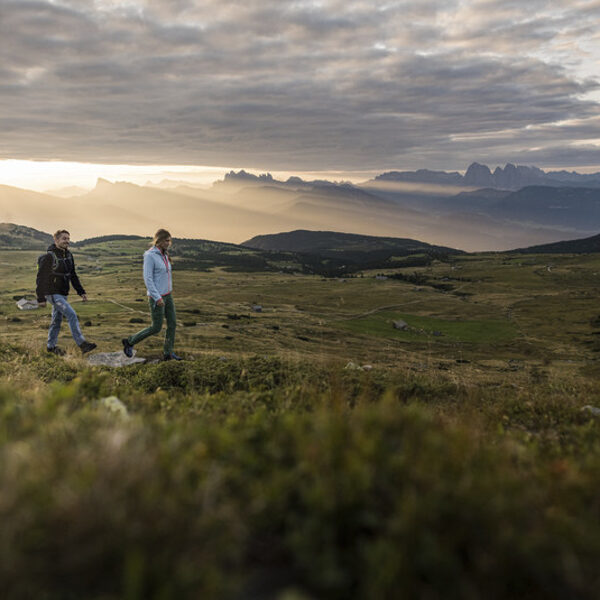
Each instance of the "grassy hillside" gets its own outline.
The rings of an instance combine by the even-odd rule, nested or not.
[[[295,352],[323,357],[343,357],[349,360],[381,360],[393,366],[399,354],[422,360],[418,353],[425,352],[428,357],[448,362],[466,356],[475,360],[500,360],[519,359],[583,366],[595,359],[598,280],[600,258],[596,255],[457,255],[447,262],[435,260],[429,265],[360,272],[349,278],[328,278],[300,273],[302,266],[291,253],[273,256],[237,246],[179,239],[174,246],[175,294],[180,324],[179,347],[192,355],[209,349],[219,352]],[[74,302],[83,322],[90,321],[89,333],[104,351],[137,325],[129,322],[133,318],[148,319],[144,284],[141,275],[141,257],[149,242],[141,238],[92,243],[74,251],[79,273],[91,299],[84,305],[75,295]],[[42,345],[49,317],[49,311],[18,312],[14,299],[34,294],[37,251],[12,251],[2,256],[0,272],[4,285],[0,295],[0,310],[5,323],[3,335],[15,343],[27,342]],[[403,319],[408,325],[407,331],[393,329],[393,321]],[[146,343],[153,350],[161,346],[157,340]],[[261,313],[251,309],[261,304]]]
[[[32,228],[11,223],[0,223],[0,249],[34,249],[44,251],[53,240],[52,235],[37,230]]]
[[[245,246],[267,250],[281,250],[297,252],[317,252],[321,253],[334,252],[372,252],[389,250],[405,254],[434,250],[451,254],[458,254],[463,252],[449,248],[431,245],[417,240],[388,237],[371,236],[330,231],[295,230],[293,231],[275,234],[256,236],[242,244]]]
[[[366,272],[345,280],[282,272],[232,272],[221,267],[187,268],[183,242],[174,258],[175,297],[179,320],[176,348],[188,360],[111,369],[91,366],[80,357],[65,329],[59,343],[69,351],[63,360],[43,351],[50,310],[19,312],[13,299],[34,289],[36,250],[0,253],[0,339],[0,578],[6,598],[183,599],[207,598],[346,599],[414,597],[433,598],[596,598],[600,552],[600,419],[583,406],[597,405],[600,256],[474,255],[418,267]],[[74,251],[91,302],[73,301],[87,337],[98,343],[98,351],[118,351],[121,337],[149,323],[140,262],[147,239],[94,242]],[[155,336],[137,347],[140,357],[159,357],[163,340]],[[128,413],[106,400],[118,396]],[[392,327],[400,319],[408,325],[404,331]],[[196,247],[194,261],[202,261],[201,248]]]
[[[520,249],[513,251],[525,254],[537,254],[541,253],[550,254],[581,253],[600,252],[600,234],[582,239],[576,239],[563,241]]]
[[[339,275],[377,268],[382,269],[393,267],[430,265],[435,258],[447,260],[451,256],[464,252],[441,246],[436,246],[411,239],[371,236],[328,231],[297,230],[283,233],[257,236],[243,243],[245,247],[270,251],[284,251],[298,253],[301,260],[312,267],[312,272],[333,275]]]

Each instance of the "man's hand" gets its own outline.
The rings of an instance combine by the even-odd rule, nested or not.
[[[162,298],[160,298],[157,302],[156,300],[156,305],[159,306],[164,306],[164,302]]]
[[[87,302],[88,300],[86,293],[85,295],[84,293],[81,297],[83,302]]]
[[[44,302],[38,302],[38,307],[43,308],[46,306],[46,301],[42,301]]]

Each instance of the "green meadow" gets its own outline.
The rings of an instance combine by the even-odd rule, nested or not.
[[[513,340],[517,335],[518,331],[513,324],[504,320],[467,320],[457,319],[451,320],[385,311],[381,311],[375,314],[352,319],[342,325],[351,331],[368,335],[376,335],[389,338],[405,340],[409,342],[418,340],[423,336],[436,342],[443,337],[450,342],[466,342],[475,344],[492,343]],[[397,330],[390,328],[390,323],[402,321],[407,324],[407,330]]]
[[[467,255],[421,266],[359,272],[335,278],[309,273],[291,256],[267,262],[251,251],[179,251],[174,245],[174,294],[178,320],[176,351],[187,360],[115,368],[90,366],[75,346],[64,323],[59,344],[68,352],[62,359],[44,351],[51,309],[19,311],[15,303],[22,296],[34,298],[37,251],[0,250],[0,577],[4,597],[47,599],[259,599],[292,600],[399,598],[597,598],[600,587],[600,415],[600,362],[600,255]],[[121,338],[150,323],[141,270],[145,240],[114,240],[72,249],[89,302],[72,297],[86,337],[98,344],[97,352],[118,352]],[[135,348],[149,362],[161,356],[162,338],[156,335]],[[407,330],[393,328],[402,319]]]

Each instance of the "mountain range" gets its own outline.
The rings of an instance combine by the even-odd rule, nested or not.
[[[526,186],[579,187],[600,187],[600,173],[584,174],[562,170],[546,172],[534,166],[524,166],[507,163],[504,168],[498,166],[492,173],[488,166],[474,162],[467,169],[464,176],[457,172],[433,171],[424,169],[416,171],[392,171],[384,173],[375,177],[373,182],[403,182],[460,186],[479,188],[493,188],[509,190],[517,190]]]
[[[600,174],[584,175],[562,172],[546,173],[534,167],[506,167],[491,173],[487,167],[473,163],[465,174],[425,171],[384,174],[361,184],[320,180],[306,181],[294,176],[282,182],[267,174],[256,176],[243,171],[231,172],[207,189],[183,183],[169,182],[169,188],[142,186],[99,179],[94,190],[68,198],[0,185],[0,221],[23,223],[40,230],[69,229],[74,240],[114,233],[148,236],[160,227],[166,227],[177,237],[240,243],[256,236],[296,230],[333,231],[383,237],[417,239],[429,244],[471,251],[487,250],[498,251],[592,236],[600,230],[600,185]],[[529,185],[515,189],[501,189],[496,186],[504,176],[516,185],[518,175],[522,181],[543,180],[561,181],[560,185]],[[479,187],[468,184],[489,182],[490,175],[493,179],[491,187]],[[566,186],[568,178],[576,183]]]

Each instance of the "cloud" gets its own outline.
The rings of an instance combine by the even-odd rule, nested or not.
[[[600,164],[598,109],[594,94],[599,88],[592,67],[597,31],[588,24],[600,15],[600,2],[587,0],[530,1],[525,11],[521,2],[502,0],[357,1],[232,0],[128,0],[0,0],[0,48],[3,56],[0,83],[0,145],[2,157],[161,164],[232,164],[271,170],[428,168],[464,168],[471,160],[516,161],[519,155],[539,164]],[[577,120],[579,126],[555,127],[554,123]]]

